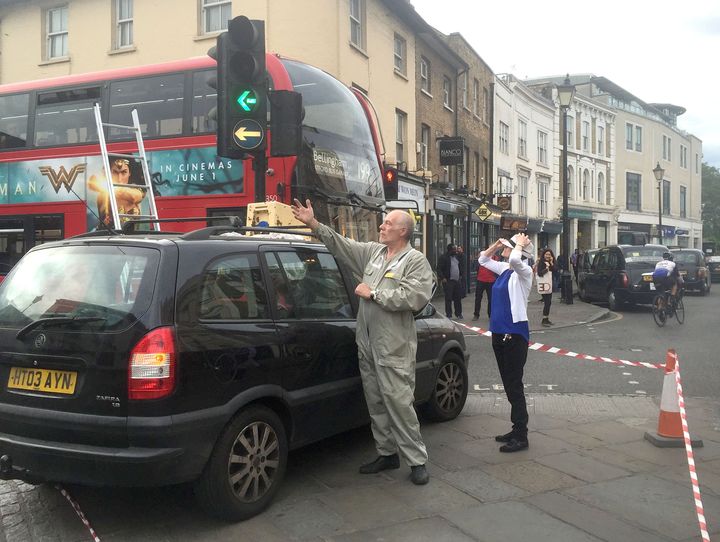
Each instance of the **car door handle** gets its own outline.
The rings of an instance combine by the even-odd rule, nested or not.
[[[293,349],[293,354],[295,358],[299,361],[308,361],[312,360],[313,356],[311,352],[307,349],[301,347]]]

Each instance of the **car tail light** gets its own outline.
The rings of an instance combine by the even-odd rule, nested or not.
[[[697,274],[698,278],[705,278],[706,274],[706,268],[704,267],[699,267],[698,270]]]
[[[176,356],[175,337],[171,327],[161,327],[153,330],[146,334],[131,351],[128,372],[128,399],[135,400],[156,399],[168,396],[174,390],[176,381]]]
[[[629,279],[627,274],[623,272],[622,274],[621,272],[621,283],[622,287],[627,288],[629,285]]]

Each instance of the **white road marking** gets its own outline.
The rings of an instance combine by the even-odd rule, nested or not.
[[[628,381],[629,385],[630,384],[636,385],[640,383],[637,381]]]
[[[622,372],[623,376],[632,376],[632,373],[628,372],[623,372],[623,374]]]

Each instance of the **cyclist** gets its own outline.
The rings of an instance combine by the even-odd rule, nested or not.
[[[678,290],[682,283],[682,279],[679,274],[677,267],[673,259],[673,254],[669,252],[665,252],[662,257],[664,258],[656,264],[653,274],[653,280],[657,288],[664,292],[670,291],[671,299],[675,299]]]

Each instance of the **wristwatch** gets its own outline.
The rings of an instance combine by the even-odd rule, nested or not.
[[[370,300],[375,301],[376,299],[376,294],[377,294],[376,290],[371,290],[370,295]]]

